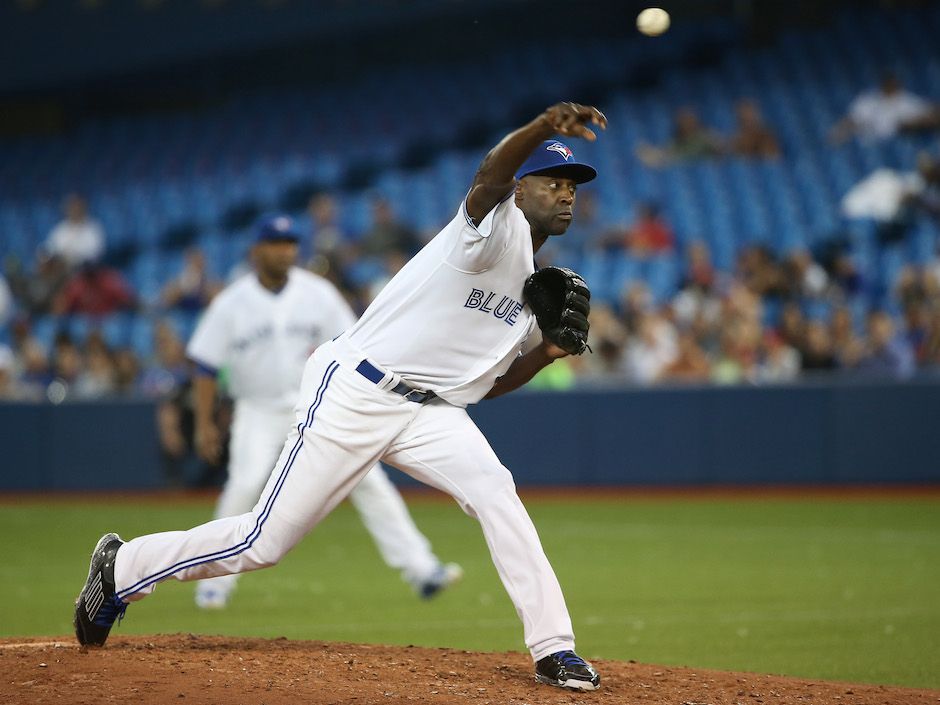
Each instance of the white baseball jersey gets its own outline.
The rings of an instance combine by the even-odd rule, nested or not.
[[[534,325],[534,317],[521,301],[524,281],[535,270],[530,226],[510,195],[495,208],[475,227],[462,204],[454,219],[391,280],[353,327],[337,342],[346,342],[374,363],[397,374],[412,387],[432,391],[450,403],[461,407],[479,401],[513,362]]]
[[[187,348],[187,357],[212,369],[229,368],[229,392],[235,400],[250,400],[254,405],[281,410],[293,410],[304,367],[309,356],[317,346],[339,334],[356,320],[352,310],[333,285],[321,277],[305,270],[295,267],[290,270],[287,285],[276,294],[263,287],[254,273],[243,276],[218,295],[201,318]]]

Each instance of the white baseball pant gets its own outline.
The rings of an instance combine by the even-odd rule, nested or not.
[[[354,488],[380,458],[425,483],[451,494],[467,514],[478,519],[498,573],[522,621],[526,644],[535,660],[560,650],[574,649],[573,631],[560,586],[543,550],[537,532],[516,493],[511,473],[503,466],[465,411],[438,399],[420,406],[390,391],[384,391],[355,371],[354,365],[337,363],[330,343],[319,347],[306,366],[296,419],[260,499],[248,514],[218,519],[187,531],[158,533],[133,539],[120,548],[114,565],[118,596],[128,602],[144,598],[164,579],[192,580],[249,571],[274,565]]]
[[[229,448],[228,477],[216,506],[215,519],[245,514],[255,505],[271,473],[295,418],[294,411],[271,409],[247,400],[238,400],[235,405]],[[375,543],[385,563],[401,572],[404,579],[410,583],[419,583],[430,578],[439,566],[439,560],[432,552],[430,542],[417,528],[400,494],[381,467],[376,464],[352,491],[349,498]],[[234,589],[239,574],[233,574],[202,580],[197,587],[200,592],[211,591],[226,596]]]

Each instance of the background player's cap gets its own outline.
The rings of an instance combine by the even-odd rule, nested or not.
[[[594,179],[597,175],[596,169],[590,165],[576,161],[572,151],[568,146],[557,140],[546,140],[538,147],[523,164],[516,174],[516,178],[520,179],[528,175],[559,174],[572,179],[577,183],[585,183]]]
[[[301,238],[295,226],[294,220],[290,217],[286,215],[277,215],[272,217],[268,217],[260,221],[258,226],[256,242],[287,241],[298,242]]]

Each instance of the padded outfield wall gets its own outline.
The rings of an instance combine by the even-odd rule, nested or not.
[[[557,485],[614,486],[940,484],[940,380],[912,383],[807,384],[782,387],[729,387],[633,389],[620,391],[520,392],[472,407],[472,415],[521,486]],[[49,405],[0,404],[0,491],[160,488],[167,484],[160,465],[154,406],[146,401]]]

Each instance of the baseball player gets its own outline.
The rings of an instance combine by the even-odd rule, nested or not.
[[[228,478],[215,510],[216,519],[243,514],[254,506],[277,459],[294,415],[297,391],[307,359],[316,347],[336,336],[355,322],[354,314],[335,287],[325,279],[296,267],[299,237],[290,218],[282,215],[265,219],[258,228],[257,240],[252,250],[254,272],[241,277],[218,295],[203,315],[188,346],[187,355],[195,364],[194,398],[197,452],[210,463],[218,462],[220,434],[212,418],[218,369],[227,368],[230,394],[236,399],[229,452]],[[429,598],[461,576],[461,568],[454,563],[443,565],[431,551],[429,541],[417,530],[398,491],[378,465],[351,491],[350,498],[388,566],[398,569],[420,597]],[[205,609],[224,608],[237,580],[236,573],[198,582],[195,603]]]
[[[536,316],[523,300],[525,284],[534,276],[534,255],[549,237],[563,235],[571,221],[577,186],[596,177],[595,169],[577,161],[567,145],[551,138],[556,135],[596,139],[590,124],[605,128],[607,119],[596,108],[561,102],[505,137],[484,157],[467,196],[452,219],[385,287],[358,321],[335,340],[319,346],[305,365],[295,420],[261,497],[250,512],[183,531],[145,535],[126,542],[112,532],[102,537],[93,551],[87,580],[75,605],[76,634],[80,643],[101,645],[128,604],[148,596],[163,579],[194,580],[272,566],[338,504],[380,459],[453,496],[467,514],[478,519],[499,575],[519,615],[538,682],[584,690],[596,690],[601,679],[593,667],[574,653],[574,634],[561,589],[526,510],[517,495],[513,479],[467,414],[466,405],[512,391],[556,359],[583,348],[562,347],[562,339],[587,335],[587,298],[569,290],[564,300],[579,310],[575,317],[567,307],[558,326],[542,329],[542,341],[523,354],[521,346],[536,326]],[[581,318],[576,330],[566,322]]]

